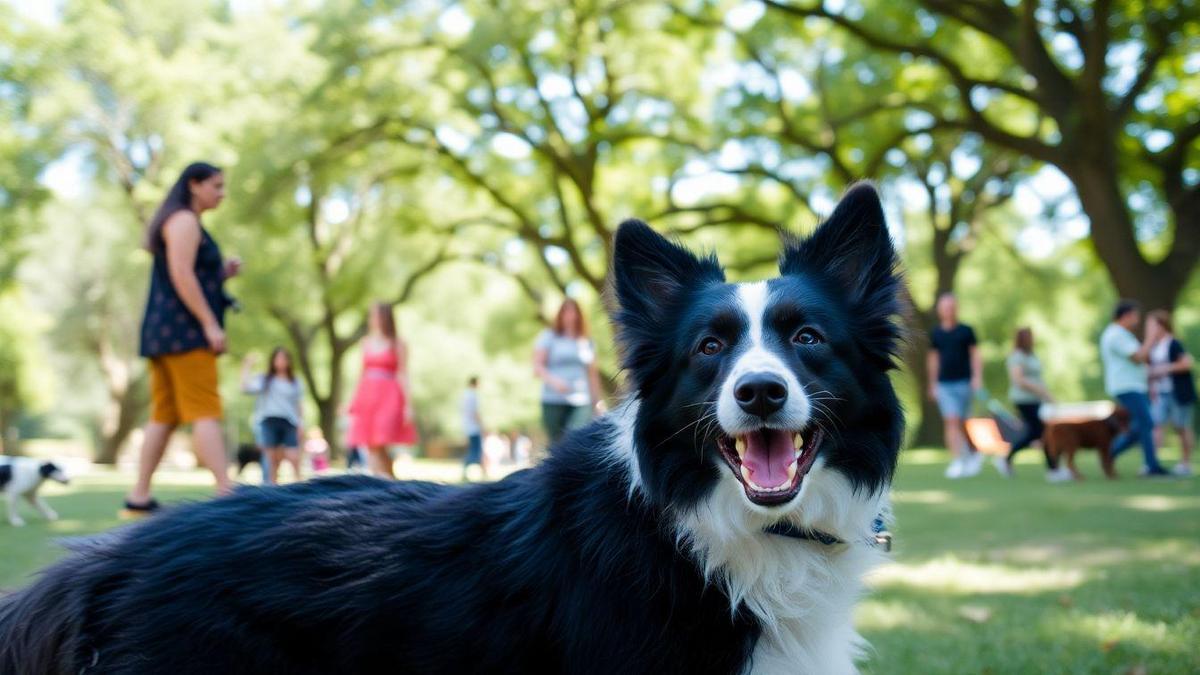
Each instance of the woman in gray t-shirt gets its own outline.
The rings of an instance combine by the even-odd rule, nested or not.
[[[584,318],[576,301],[568,298],[563,303],[556,316],[553,329],[544,330],[536,340],[534,354],[534,370],[543,383],[541,396],[543,425],[551,444],[557,442],[566,431],[583,426],[591,419],[593,409],[602,406],[594,343],[589,339]]]
[[[252,423],[255,429],[256,443],[263,453],[264,473],[265,482],[272,484],[277,482],[280,465],[285,460],[292,464],[293,474],[296,480],[301,480],[299,448],[299,439],[302,434],[303,420],[302,406],[303,386],[294,375],[290,353],[282,347],[276,347],[272,353],[266,373],[255,376],[250,373],[254,359],[248,356],[243,363],[242,378],[242,388],[245,393],[257,395]]]
[[[1014,348],[1006,360],[1006,370],[1009,376],[1009,398],[1020,414],[1025,426],[1024,433],[1012,442],[1008,455],[998,467],[1004,475],[1012,475],[1012,462],[1016,453],[1042,437],[1045,428],[1040,417],[1040,407],[1042,403],[1055,401],[1043,381],[1041,362],[1033,352],[1033,335],[1030,328],[1024,327],[1017,330],[1014,342]],[[1054,482],[1072,479],[1069,471],[1059,470],[1056,459],[1043,448],[1047,469],[1047,480]]]

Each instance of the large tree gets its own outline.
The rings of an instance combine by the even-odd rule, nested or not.
[[[439,237],[423,230],[426,224],[421,202],[416,190],[429,184],[414,182],[415,165],[389,156],[361,154],[334,158],[318,155],[303,161],[269,156],[278,172],[261,174],[249,164],[241,167],[252,188],[238,188],[236,218],[255,225],[231,232],[230,243],[253,254],[247,260],[240,298],[248,316],[234,325],[238,354],[255,347],[266,349],[281,336],[288,342],[317,411],[319,426],[336,450],[341,448],[338,422],[345,402],[346,356],[367,333],[367,308],[375,301],[397,306],[412,299],[420,281],[460,253],[451,249],[452,235]],[[274,323],[276,330],[262,331],[261,319]]]
[[[709,138],[709,90],[702,86],[704,62],[693,55],[702,52],[708,38],[665,8],[631,2],[450,3],[426,22],[440,27],[415,40],[367,34],[353,70],[330,84],[350,100],[371,102],[356,113],[366,120],[346,142],[399,145],[419,150],[478,198],[462,204],[460,219],[474,227],[492,229],[506,241],[519,241],[535,270],[517,266],[527,277],[545,280],[561,294],[580,288],[599,295],[605,286],[615,223],[627,216],[658,217],[664,230],[685,234],[707,227],[745,222],[774,237],[775,224],[746,211],[715,213],[693,210],[689,199],[679,204],[678,180]],[[390,79],[400,69],[413,75],[383,94],[378,91],[381,74]]]
[[[919,444],[937,442],[942,434],[936,408],[926,398],[926,332],[935,321],[933,306],[938,294],[953,290],[966,256],[973,250],[991,213],[1011,197],[1016,181],[1032,162],[985,147],[977,135],[942,132],[924,116],[912,116],[905,93],[894,89],[894,82],[911,80],[914,67],[892,54],[880,54],[818,26],[796,31],[768,17],[736,31],[714,15],[690,14],[690,20],[729,37],[733,44],[732,61],[740,70],[718,99],[724,104],[715,112],[717,132],[725,141],[723,153],[711,161],[723,171],[741,177],[751,198],[744,206],[795,231],[805,231],[846,185],[866,177],[881,181],[889,192],[904,243],[904,258],[914,271],[908,325],[911,336],[904,357],[921,413],[914,437]],[[921,196],[925,207],[906,212],[901,195]]]
[[[275,38],[285,31],[281,24],[235,21],[228,12],[214,5],[185,5],[164,14],[156,3],[139,0],[117,4],[88,0],[63,3],[55,38],[41,43],[40,50],[56,64],[52,76],[42,80],[32,107],[62,131],[53,136],[68,159],[63,172],[78,183],[66,187],[79,195],[56,213],[84,222],[59,224],[63,244],[53,253],[66,261],[55,280],[72,292],[53,306],[58,313],[55,336],[63,351],[86,360],[86,367],[102,379],[105,402],[95,413],[96,461],[110,463],[145,413],[145,373],[136,338],[149,256],[139,250],[147,221],[182,167],[191,160],[204,159],[221,164],[237,155],[226,138],[242,125],[256,122],[257,101],[252,96],[271,90],[261,86],[262,73],[287,72],[289,47],[268,48],[262,39],[276,26]],[[252,75],[243,75],[241,63],[255,63]],[[81,263],[72,266],[71,255],[87,256]],[[230,50],[224,40],[240,45]]]
[[[1070,179],[1090,223],[1090,238],[1119,293],[1155,306],[1173,306],[1200,258],[1200,91],[1194,55],[1200,50],[1200,2],[1157,0],[1142,3],[1086,2],[1075,0],[916,0],[838,3],[761,0],[778,20],[824,20],[873,49],[916,60],[931,70],[919,99],[911,99],[911,109],[927,113],[945,131],[975,132],[993,146],[1053,165]]]

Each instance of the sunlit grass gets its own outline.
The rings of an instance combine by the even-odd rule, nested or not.
[[[893,563],[873,573],[868,580],[873,588],[902,587],[930,591],[942,594],[967,595],[986,593],[1034,593],[1075,588],[1086,580],[1086,572],[1080,569],[1059,567],[1031,568],[1008,565],[968,563],[949,555],[917,564]]]
[[[859,607],[856,620],[875,650],[863,669],[871,673],[1200,673],[1200,480],[1151,481],[1133,478],[1136,461],[1122,457],[1122,480],[1106,481],[1089,461],[1080,462],[1088,480],[1066,485],[1046,485],[1038,458],[1032,450],[1018,462],[1016,479],[1004,480],[989,468],[974,480],[944,480],[945,453],[923,449],[910,453],[901,466],[892,500],[897,519],[895,561],[872,575],[873,592]]]
[[[905,453],[893,495],[896,542],[894,561],[871,576],[872,590],[857,610],[858,625],[873,647],[863,670],[874,674],[1057,673],[1198,673],[1200,667],[1200,480],[1136,480],[1134,461],[1122,457],[1122,481],[1105,481],[1090,461],[1081,464],[1089,479],[1079,484],[1047,485],[1036,453],[1030,451],[1018,462],[1016,479],[1004,480],[988,467],[977,479],[954,481],[944,479],[945,452],[918,450]],[[55,539],[116,527],[121,499],[131,480],[129,472],[97,469],[79,473],[71,486],[47,485],[44,494],[63,519],[48,524],[31,511],[23,511],[29,524],[18,530],[0,522],[0,587],[13,587],[63,553]],[[204,498],[211,493],[210,477],[199,471],[163,471],[157,478],[157,493],[165,502]],[[462,472],[457,462],[397,462],[401,475],[427,480],[458,481]],[[243,478],[255,483],[258,467],[250,467]]]

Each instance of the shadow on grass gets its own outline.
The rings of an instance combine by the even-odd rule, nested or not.
[[[893,499],[897,518],[895,563],[880,570],[872,582],[875,589],[857,611],[858,626],[874,647],[863,669],[870,673],[1128,673],[1200,673],[1200,521],[1197,481],[1099,480],[1094,476],[1078,484],[1046,485],[1036,464],[1020,465],[1017,478],[1008,481],[988,472],[972,480],[948,481],[926,451],[918,464],[901,466]]]

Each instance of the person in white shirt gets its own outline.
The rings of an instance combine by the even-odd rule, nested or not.
[[[1150,353],[1150,366],[1152,411],[1156,425],[1154,441],[1157,447],[1161,447],[1168,429],[1173,427],[1179,436],[1182,454],[1181,459],[1172,469],[1173,474],[1185,476],[1191,475],[1191,458],[1195,440],[1193,425],[1193,413],[1197,399],[1196,387],[1192,375],[1193,359],[1179,339],[1175,336],[1171,314],[1165,310],[1159,309],[1149,313],[1147,317],[1147,331],[1155,330],[1159,337]]]
[[[468,444],[463,466],[463,481],[468,480],[468,469],[473,464],[478,465],[486,478],[487,472],[482,460],[483,447],[482,436],[483,426],[481,418],[478,396],[478,377],[473,376],[468,379],[468,387],[462,399],[462,416],[464,432],[467,436]]]
[[[1143,451],[1145,476],[1170,476],[1158,461],[1153,436],[1154,426],[1148,392],[1149,384],[1147,364],[1152,347],[1158,340],[1157,323],[1149,322],[1144,341],[1139,341],[1134,332],[1141,320],[1140,306],[1135,302],[1130,300],[1120,300],[1114,309],[1112,322],[1103,331],[1100,341],[1100,351],[1104,369],[1106,391],[1129,411],[1131,420],[1130,428],[1114,440],[1111,449],[1114,458],[1136,443],[1141,443]]]

